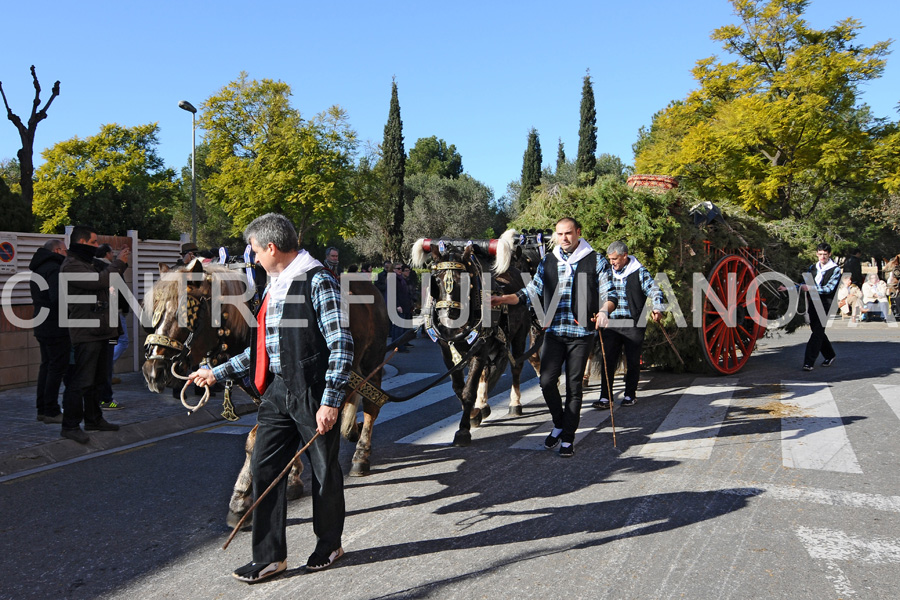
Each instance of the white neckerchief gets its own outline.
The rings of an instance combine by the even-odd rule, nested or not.
[[[581,237],[579,243],[579,244],[574,252],[571,253],[567,259],[563,257],[563,252],[560,246],[556,246],[553,250],[558,260],[565,264],[565,277],[570,276],[574,265],[580,260],[589,254],[593,250],[589,243]]]
[[[612,271],[613,277],[620,280],[624,279],[634,272],[641,268],[642,266],[638,259],[632,255],[629,255],[629,261],[621,273],[618,272],[613,269]]]
[[[323,266],[320,262],[314,258],[305,250],[301,250],[295,258],[282,272],[277,275],[269,274],[269,283],[268,288],[269,302],[282,301],[286,296],[289,288],[294,279],[306,272],[314,268]]]
[[[817,285],[821,286],[824,273],[829,269],[838,266],[830,258],[829,261],[823,266],[818,260],[815,264],[817,272],[815,277],[815,281]]]

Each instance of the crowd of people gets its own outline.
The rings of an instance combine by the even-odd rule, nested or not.
[[[275,482],[302,444],[307,446],[312,475],[313,525],[317,545],[305,564],[310,572],[327,568],[343,555],[342,537],[345,515],[343,476],[339,460],[339,431],[335,426],[347,393],[355,342],[341,316],[340,251],[328,247],[321,262],[299,247],[297,232],[286,216],[270,213],[255,219],[243,233],[266,277],[249,347],[223,364],[191,372],[189,380],[201,387],[211,387],[227,378],[246,377],[260,397],[256,443],[252,458],[254,499]],[[515,293],[492,296],[491,306],[539,302],[545,307],[556,305],[546,324],[541,354],[540,387],[553,424],[543,444],[548,449],[559,447],[559,457],[572,458],[580,419],[586,363],[598,342],[603,350],[601,393],[593,408],[609,410],[613,401],[613,376],[621,356],[625,363],[623,407],[636,405],[641,353],[648,319],[660,322],[667,307],[662,292],[648,271],[622,240],[611,243],[604,253],[595,251],[583,236],[580,222],[567,216],[555,224],[556,246],[541,259],[529,284]],[[55,239],[36,251],[29,267],[49,284],[43,288],[33,281],[31,291],[36,312],[47,308],[48,315],[34,331],[40,346],[42,362],[37,393],[37,415],[44,423],[61,425],[61,436],[83,444],[90,440],[86,431],[114,431],[119,426],[105,420],[103,410],[121,408],[112,397],[112,365],[129,344],[124,319],[127,303],[118,301],[119,314],[112,314],[110,276],[126,272],[130,256],[127,247],[116,254],[90,227],[78,226],[71,231],[70,247]],[[843,271],[832,259],[829,244],[818,245],[816,259],[796,288],[806,295],[811,331],[801,368],[810,372],[821,355],[826,368],[837,359],[824,327],[834,301],[853,320],[875,315],[887,317],[892,288],[873,273],[864,278],[858,250],[845,259]],[[232,573],[236,579],[249,583],[261,582],[286,570],[286,480],[282,479],[253,512],[252,561]],[[391,337],[396,343],[406,332],[419,297],[418,277],[408,264],[387,261],[373,281],[393,315]],[[58,320],[62,284],[67,285],[69,321],[64,325]],[[194,243],[182,245],[181,265],[203,257]],[[371,264],[348,267],[347,272],[373,274]],[[61,385],[65,386],[62,411],[57,400]],[[565,377],[565,399],[560,392],[559,377]],[[62,283],[60,274],[82,275]],[[311,326],[282,325],[311,322]],[[304,357],[303,362],[283,357]]]

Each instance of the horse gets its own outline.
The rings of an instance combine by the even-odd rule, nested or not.
[[[146,296],[152,299],[152,318],[145,345],[145,360],[142,371],[150,391],[160,392],[173,382],[172,372],[177,368],[185,375],[199,365],[215,366],[241,352],[249,345],[251,333],[248,317],[252,319],[245,295],[247,283],[228,267],[208,264],[195,260],[188,265],[172,271],[165,265],[160,265],[161,279]],[[367,391],[381,386],[382,371],[379,367],[383,359],[389,327],[389,320],[383,297],[371,282],[352,280],[348,287],[349,295],[372,296],[373,302],[349,303],[349,326],[354,342],[353,373],[350,385],[361,389],[346,399],[342,410],[341,431],[344,438],[356,444],[350,476],[369,474],[372,430],[382,404],[373,401]],[[234,526],[251,504],[250,459],[257,431],[255,426],[248,436],[245,446],[246,458],[229,503],[228,524]],[[301,496],[303,487],[299,477],[302,469],[297,462],[288,479],[288,495],[292,500]],[[213,291],[220,292],[220,309],[214,315]],[[361,397],[364,414],[363,424],[357,423],[356,417]],[[252,397],[251,387],[243,382],[235,382]]]
[[[521,414],[520,377],[523,363],[513,357],[524,355],[530,324],[528,309],[522,305],[509,306],[507,310],[491,310],[491,319],[482,319],[484,301],[482,279],[485,270],[475,254],[476,248],[497,250],[491,287],[499,287],[502,293],[512,293],[524,287],[521,273],[510,265],[511,244],[500,240],[481,242],[426,241],[423,237],[413,245],[412,262],[417,267],[425,266],[426,252],[430,249],[432,261],[428,304],[426,308],[426,332],[439,344],[446,367],[451,368],[467,360],[468,372],[465,377],[459,368],[451,374],[452,386],[462,405],[460,424],[453,441],[454,447],[471,445],[471,426],[477,426],[491,413],[486,397],[510,362],[513,381],[510,393],[510,414]]]

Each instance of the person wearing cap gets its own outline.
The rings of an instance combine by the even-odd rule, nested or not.
[[[193,242],[188,242],[181,245],[181,258],[176,262],[176,266],[182,266],[191,262],[197,255],[199,248]]]

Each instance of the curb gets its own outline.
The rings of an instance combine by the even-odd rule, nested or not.
[[[118,432],[89,432],[90,441],[83,445],[68,439],[61,439],[0,455],[0,478],[64,461],[80,458],[98,452],[112,450],[154,438],[193,428],[225,422],[218,409],[204,407],[195,413],[153,419],[148,421],[123,425]],[[254,403],[235,403],[235,413],[240,416],[257,411]]]

